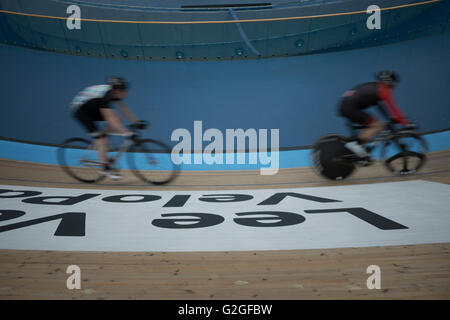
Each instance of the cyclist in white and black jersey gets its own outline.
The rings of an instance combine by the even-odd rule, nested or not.
[[[72,102],[71,107],[73,115],[83,126],[95,140],[96,147],[99,153],[99,158],[104,164],[104,169],[103,173],[112,179],[120,179],[120,176],[110,168],[107,155],[108,143],[106,135],[102,135],[95,122],[103,121],[107,121],[108,131],[118,132],[125,136],[129,136],[133,134],[122,123],[118,114],[111,108],[111,103],[114,102],[118,105],[119,109],[124,116],[137,127],[144,126],[143,122],[137,120],[132,111],[123,103],[123,99],[127,96],[128,86],[125,80],[119,77],[108,77],[107,84],[90,86],[76,95]]]

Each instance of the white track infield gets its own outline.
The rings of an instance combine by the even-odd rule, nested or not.
[[[412,181],[345,186],[302,188],[224,191],[154,191],[65,189],[0,185],[0,249],[88,251],[209,251],[260,250],[284,250],[403,245],[450,242],[450,185],[416,180]]]

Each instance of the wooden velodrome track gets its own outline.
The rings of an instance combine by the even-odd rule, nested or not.
[[[279,251],[223,252],[170,253],[166,252],[93,252],[0,250],[0,299],[180,299],[184,300],[201,299],[434,299],[450,299],[450,243],[419,245],[334,249]],[[395,177],[380,165],[361,169],[348,180],[341,182],[329,182],[318,177],[311,168],[282,169],[276,176],[261,176],[258,171],[183,172],[173,184],[163,187],[164,190],[209,190],[305,187],[363,184],[421,179],[450,185],[450,151],[432,153],[423,171],[413,176]],[[146,185],[127,173],[121,182],[106,181],[95,186],[80,184],[66,176],[57,166],[4,160],[0,160],[0,184],[11,185],[66,188],[129,189],[143,190],[162,189]],[[82,268],[82,290],[68,290],[66,286],[66,268],[75,262]],[[380,265],[382,272],[382,289],[369,291],[366,286],[367,277],[366,268],[372,264]]]

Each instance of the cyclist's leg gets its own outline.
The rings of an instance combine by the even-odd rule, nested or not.
[[[368,142],[380,132],[384,127],[384,123],[380,121],[376,118],[370,115],[367,121],[369,122],[365,123],[362,124],[368,126],[360,132],[358,136],[359,141],[363,144]]]
[[[100,161],[102,162],[104,167],[102,173],[108,177],[114,180],[121,179],[121,176],[115,172],[110,166],[107,153],[108,147],[108,143],[107,136],[97,128],[96,121],[104,121],[104,120],[100,113],[93,108],[90,108],[90,104],[86,104],[80,107],[74,114],[75,118],[82,124],[94,140],[94,144],[99,156]]]
[[[116,168],[112,167],[111,163],[108,157],[108,140],[107,136],[103,130],[100,136],[96,140],[96,144],[99,155],[99,157],[104,164],[104,168],[102,172],[105,175],[109,178],[113,180],[118,180],[123,177],[118,173]],[[103,116],[102,112],[96,107],[91,113],[91,118],[95,121],[107,121]]]
[[[377,134],[384,128],[384,123],[378,120],[376,117],[369,114],[358,108],[355,104],[351,102],[343,102],[341,106],[341,115],[349,120],[353,123],[358,124],[365,127],[365,128],[361,130],[357,137],[359,142],[362,144],[364,144],[368,142]]]
[[[109,161],[107,152],[108,148],[108,140],[106,135],[102,133],[95,140],[95,145],[97,149],[99,156],[100,159],[103,164],[103,168],[102,173],[108,177],[113,180],[118,180],[122,178],[122,176],[121,175],[117,173],[117,169],[111,167],[110,161]],[[94,136],[96,135],[95,133]]]
[[[350,100],[346,99],[341,103],[340,110],[340,115],[354,123],[365,126],[369,126],[369,128],[363,129],[354,140],[349,141],[345,145],[346,148],[363,159],[370,159],[370,153],[365,149],[364,144],[368,142],[372,136],[374,129],[378,129],[378,124],[374,125],[374,127],[370,127],[373,123],[377,123],[378,121],[376,118],[366,113],[359,109],[357,105]]]
[[[94,145],[99,155],[99,158],[106,166],[108,162],[107,152],[108,144],[106,136],[99,130],[96,124],[96,121],[102,121],[103,119],[89,112],[89,105],[84,105],[79,107],[77,111],[74,114],[74,116],[78,122],[82,123],[81,124],[92,138],[94,139]]]
[[[102,171],[102,175],[103,174],[110,178],[110,179],[117,180],[121,179],[121,175],[120,175],[116,172],[117,170],[111,167],[107,152],[108,147],[108,143],[107,136],[103,134],[95,140],[97,151],[98,149],[99,156],[104,165],[104,167]]]
[[[109,167],[108,166],[108,158],[107,154],[108,146],[108,142],[107,137],[103,135],[99,136],[98,137],[98,132],[91,134],[94,137],[95,141],[95,147],[97,150],[99,155],[99,159],[105,164],[105,168]]]
[[[100,117],[105,121],[107,122],[108,130],[120,133],[124,135],[129,135],[133,134],[127,129],[123,125],[118,114],[113,110],[108,108],[103,108],[98,111],[99,118]]]

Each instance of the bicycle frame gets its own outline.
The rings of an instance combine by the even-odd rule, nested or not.
[[[387,127],[377,134],[370,142],[373,145],[366,146],[366,148],[371,154],[375,148],[381,144],[385,143],[385,147],[391,144],[396,145],[401,150],[400,154],[408,152],[408,146],[400,141],[402,139],[402,135],[415,134],[415,130],[409,130],[401,129],[397,130],[393,127],[393,123],[387,123]],[[358,129],[363,129],[362,127],[356,126],[356,127],[350,124],[349,126],[350,128],[352,137],[355,137]],[[381,157],[386,156],[386,154],[381,154]],[[415,154],[418,155],[418,153]]]
[[[102,130],[102,136],[120,136],[124,139],[121,143],[117,142],[117,147],[111,148],[109,143],[107,153],[108,163],[112,169],[118,170],[117,164],[120,157],[126,152],[127,164],[127,168],[142,181],[156,185],[162,185],[171,182],[178,174],[178,166],[172,163],[158,167],[159,163],[165,163],[165,157],[169,156],[168,162],[170,161],[171,147],[160,141],[152,139],[142,139],[139,131],[146,128],[142,125],[137,126],[129,125],[131,136],[126,136],[122,134],[108,132],[108,130]],[[99,160],[98,151],[95,141],[77,137],[73,137],[65,140],[59,147],[57,153],[59,164],[66,173],[72,177],[84,183],[96,183],[106,176],[102,170],[105,164],[104,162]],[[154,153],[160,153],[163,155],[160,160],[158,155],[155,157]]]
[[[366,148],[369,153],[373,153],[374,149],[380,146],[380,157],[376,157],[392,172],[398,175],[405,175],[417,172],[423,165],[426,160],[427,146],[425,140],[421,138],[419,133],[414,130],[416,127],[395,129],[390,122],[385,129],[380,132],[371,140]],[[373,164],[375,159],[362,159],[349,150],[345,151],[345,143],[356,140],[357,130],[365,128],[363,127],[350,124],[351,135],[346,137],[339,134],[330,134],[319,139],[314,145],[313,150],[313,166],[320,175],[332,180],[338,180],[347,178],[359,166],[367,166]],[[332,148],[326,153],[326,143],[334,144]],[[400,158],[402,162],[397,162]],[[411,158],[416,160],[410,161]]]
[[[135,143],[135,141],[129,137],[126,137],[118,149],[116,154],[113,158],[109,158],[109,163],[113,166],[116,162],[122,155],[125,152]],[[95,141],[94,139],[90,146],[88,147],[87,151],[94,150],[98,153],[98,151],[95,146]],[[107,136],[123,136],[122,134],[106,132],[103,133]],[[96,164],[99,166],[103,166],[103,163],[99,161],[85,160],[83,161],[85,161]]]
[[[399,145],[404,152],[404,146],[400,143],[397,140],[397,136],[396,138],[397,131],[393,129],[391,124],[388,124],[386,128],[381,131],[369,142],[367,142],[372,144],[373,145],[365,147],[367,148],[367,149],[370,153],[378,146],[384,142],[389,141],[393,141]],[[351,133],[350,137],[356,137],[357,135],[357,130],[360,129],[364,129],[359,127],[355,128],[352,124],[349,125]]]

